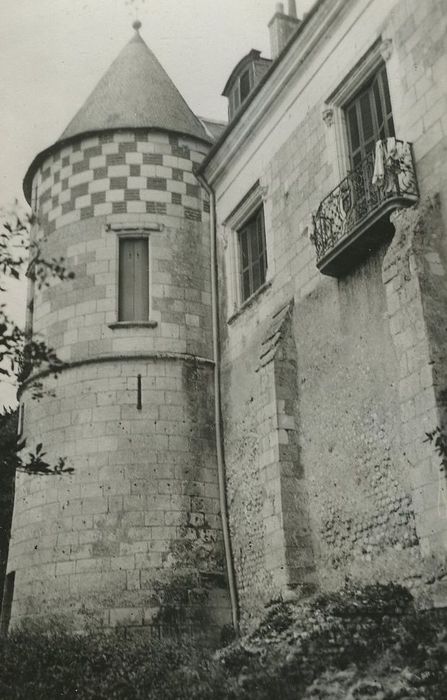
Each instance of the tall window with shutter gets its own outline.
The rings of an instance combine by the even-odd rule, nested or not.
[[[119,285],[118,318],[119,322],[147,322],[149,315],[149,261],[148,238],[138,237],[133,238],[123,237],[119,239]]]

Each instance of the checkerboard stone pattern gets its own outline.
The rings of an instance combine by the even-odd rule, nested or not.
[[[156,132],[127,132],[123,131],[86,138],[57,151],[45,161],[34,178],[32,198],[33,206],[46,233],[51,233],[67,225],[92,217],[127,213],[140,214],[149,213],[181,217],[193,221],[201,221],[203,212],[209,212],[209,202],[202,199],[201,189],[193,172],[194,165],[201,163],[207,146],[200,146],[191,140]]]
[[[43,252],[50,257],[63,257],[67,268],[76,274],[73,280],[53,283],[49,289],[35,290],[33,328],[66,361],[81,361],[112,353],[180,352],[207,357],[212,355],[210,266],[209,259],[209,199],[194,175],[194,168],[203,158],[208,146],[191,138],[180,138],[159,132],[121,132],[87,138],[55,152],[42,166],[34,178],[33,195],[40,227],[46,235]],[[117,320],[118,274],[117,233],[107,228],[109,223],[134,227],[156,224],[161,229],[150,234],[150,320],[158,324],[153,328],[110,328]]]

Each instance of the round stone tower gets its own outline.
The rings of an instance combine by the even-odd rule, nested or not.
[[[66,364],[58,379],[43,371],[37,374],[44,391],[41,401],[31,399],[36,373],[24,383],[20,398],[27,452],[41,442],[48,462],[55,464],[61,456],[74,471],[70,476],[18,476],[8,570],[14,583],[11,623],[40,616],[45,624],[55,613],[76,629],[86,625],[166,628],[215,630],[231,620],[225,579],[222,531],[219,504],[213,390],[213,358],[208,201],[193,172],[210,148],[210,134],[190,109],[141,37],[136,24],[136,32],[58,141],[36,157],[25,178],[24,191],[38,219],[33,234],[41,239],[45,257],[64,257],[75,279],[52,282],[48,288],[29,290],[33,303],[32,333],[46,341]]]

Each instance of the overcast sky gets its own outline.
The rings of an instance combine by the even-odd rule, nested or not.
[[[0,0],[0,42],[1,50],[0,73],[1,98],[0,107],[0,207],[5,207],[17,197],[22,198],[22,178],[35,155],[57,139],[120,51],[133,35],[132,23],[135,19],[135,5],[139,8],[138,15],[143,24],[141,34],[169,74],[192,109],[199,115],[219,119],[226,119],[226,101],[220,94],[231,71],[243,55],[253,48],[261,50],[264,56],[270,56],[268,23],[275,11],[275,0],[115,0]],[[8,301],[16,317],[20,318],[24,304],[22,291],[16,287],[8,295]],[[297,0],[298,16],[302,15],[313,4],[313,0]]]
[[[56,140],[133,33],[131,25],[135,17],[134,4],[126,0],[0,0],[0,44],[1,48],[0,81],[2,96],[0,111],[0,206],[21,192],[21,180],[34,155]],[[193,110],[200,115],[224,119],[226,115],[226,101],[220,94],[231,71],[242,56],[252,48],[261,49],[264,55],[269,56],[268,23],[275,10],[275,0],[138,0],[139,16],[143,24],[141,34],[167,71]],[[297,0],[298,13],[302,14],[311,4],[311,0]]]

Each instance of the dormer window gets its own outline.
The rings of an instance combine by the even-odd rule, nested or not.
[[[262,79],[270,67],[272,61],[268,59],[262,58],[259,51],[251,50],[237,65],[232,72],[223,91],[223,95],[228,98],[229,106],[229,119],[231,121],[256,86]]]

